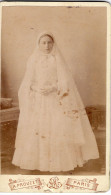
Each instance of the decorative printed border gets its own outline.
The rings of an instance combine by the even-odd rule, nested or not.
[[[60,182],[58,177],[57,176],[55,177],[50,178],[48,183],[47,183],[43,180],[39,179],[41,178],[37,178],[30,180],[19,180],[21,179],[17,180],[9,179],[9,183],[8,184],[11,190],[11,191],[21,189],[27,188],[28,189],[33,189],[35,188],[39,190],[45,188],[43,187],[47,187],[47,190],[54,189],[56,190],[62,187],[67,190],[72,189],[79,189],[83,190],[86,189],[94,191],[97,191],[97,188],[99,184],[97,182],[96,184],[97,180],[95,177],[93,180],[86,179],[88,178],[79,180],[75,179],[69,178],[63,183]]]

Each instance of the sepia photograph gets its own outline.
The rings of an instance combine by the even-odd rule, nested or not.
[[[80,176],[104,176],[106,173],[106,159],[107,131],[106,127],[107,91],[107,6],[53,6],[52,4],[49,6],[33,6],[29,5],[19,6],[2,6],[1,31],[1,96],[0,100],[1,128],[1,175],[33,175]]]

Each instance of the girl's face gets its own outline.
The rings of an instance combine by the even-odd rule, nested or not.
[[[40,38],[39,42],[39,46],[40,50],[46,54],[50,53],[52,51],[53,45],[53,40],[51,39],[52,38],[47,35],[43,36],[42,38]]]

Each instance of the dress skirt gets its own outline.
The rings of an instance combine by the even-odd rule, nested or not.
[[[32,98],[31,105],[27,108],[27,112],[21,109],[20,114],[17,133],[16,142],[16,146],[14,154],[12,163],[17,166],[23,169],[31,170],[35,170],[55,172],[73,170],[78,166],[83,166],[85,162],[86,162],[90,159],[95,159],[99,157],[98,149],[97,146],[94,134],[92,130],[87,116],[85,112],[77,117],[73,120],[69,117],[67,117],[65,112],[62,110],[62,106],[58,100],[58,96],[56,91],[47,95],[43,95],[38,93],[32,94]]]

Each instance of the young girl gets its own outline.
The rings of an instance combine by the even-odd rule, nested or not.
[[[39,36],[37,42],[35,50],[31,56],[28,61],[27,70],[19,91],[19,98],[20,114],[16,138],[15,147],[15,151],[12,163],[18,166],[23,169],[31,170],[35,170],[55,172],[73,170],[78,166],[82,167],[81,166],[90,159],[94,159],[99,158],[99,155],[95,137],[92,131],[86,112],[83,104],[75,84],[67,65],[58,49],[53,36],[51,33],[45,32]]]

